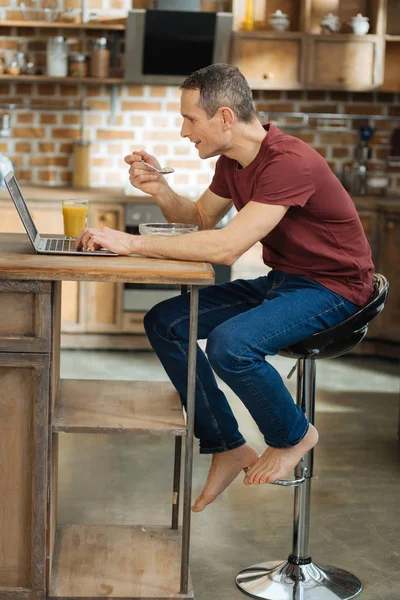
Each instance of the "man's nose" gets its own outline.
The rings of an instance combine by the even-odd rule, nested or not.
[[[188,137],[189,133],[188,132],[188,128],[187,128],[185,123],[183,123],[181,128],[180,135],[182,138]]]

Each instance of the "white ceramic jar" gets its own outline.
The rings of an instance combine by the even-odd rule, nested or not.
[[[341,26],[340,20],[338,16],[331,13],[328,13],[327,15],[323,17],[320,24],[323,32],[326,33],[332,33],[337,32],[340,30]]]
[[[286,31],[290,25],[290,21],[287,15],[282,12],[281,10],[277,10],[276,12],[270,15],[269,22],[272,28],[276,31]]]
[[[351,18],[349,24],[354,34],[359,35],[364,35],[368,33],[370,26],[368,17],[363,16],[360,12],[356,16]]]
[[[46,54],[47,64],[47,75],[50,77],[66,77],[68,72],[68,54],[67,43],[63,36],[56,36],[54,37],[50,37],[47,41],[47,50]]]

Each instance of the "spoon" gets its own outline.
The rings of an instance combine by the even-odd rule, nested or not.
[[[169,167],[166,167],[159,169],[152,165],[142,160],[141,162],[148,167],[163,175],[170,174],[174,172],[174,169]]]

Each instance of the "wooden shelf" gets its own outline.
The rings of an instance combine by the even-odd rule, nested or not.
[[[386,41],[389,42],[400,42],[400,35],[386,35],[385,38]]]
[[[86,380],[64,379],[60,382],[52,426],[53,432],[80,433],[144,433],[182,436],[186,434],[186,426],[179,396],[172,384],[168,382],[128,381],[112,380]]]
[[[84,600],[107,597],[111,598],[151,600],[194,599],[193,588],[190,581],[188,594],[180,594],[180,541],[181,535],[179,531],[158,527],[109,525],[82,525],[68,524],[57,528],[55,547],[48,599],[77,598]]]
[[[261,38],[262,39],[282,40],[293,39],[298,39],[304,36],[305,34],[301,32],[288,31],[284,32],[279,32],[268,30],[254,30],[250,31],[244,30],[238,30],[233,32],[233,35],[238,38],[255,39]]]
[[[99,23],[79,23],[57,22],[35,21],[15,20],[17,21],[0,21],[0,27],[14,27],[37,28],[58,29],[62,28],[67,29],[102,30],[124,31],[126,27],[124,24]]]
[[[123,85],[124,81],[123,77],[107,78],[85,77],[78,78],[76,77],[51,77],[43,75],[0,75],[0,81],[11,81],[17,83],[18,81],[23,82],[37,82],[50,83],[50,82],[63,84],[68,83],[81,83],[98,85],[99,84]]]

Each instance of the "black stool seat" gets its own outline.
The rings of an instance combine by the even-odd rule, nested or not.
[[[298,343],[279,351],[279,354],[291,358],[303,358],[308,357],[317,359],[328,358],[333,358],[345,354],[360,343],[367,333],[369,322],[381,312],[385,304],[388,293],[389,284],[385,277],[380,274],[374,274],[373,281],[374,290],[368,303],[354,314],[332,327],[316,333]]]

